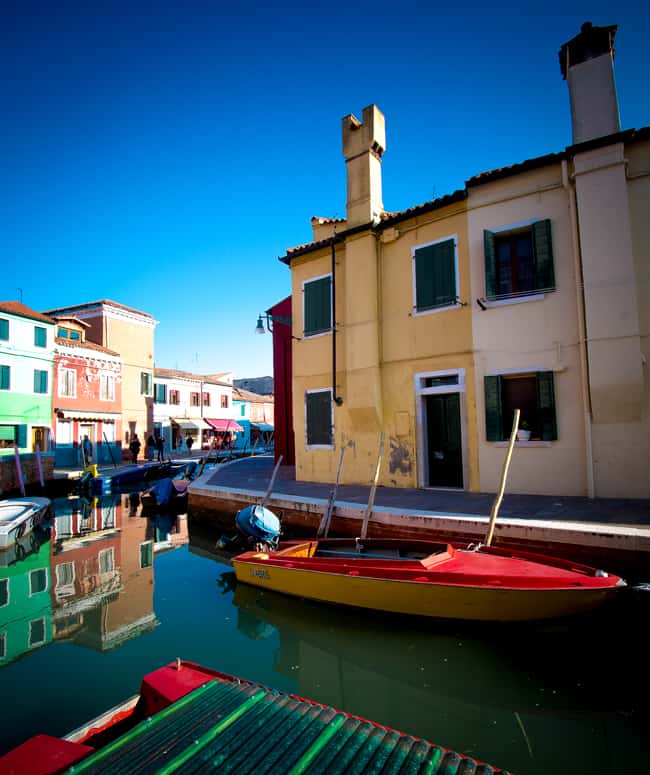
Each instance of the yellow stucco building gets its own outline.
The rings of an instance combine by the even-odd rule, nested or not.
[[[382,199],[381,161],[386,145],[384,116],[374,104],[364,110],[361,122],[352,115],[343,118],[343,151],[347,168],[346,220],[312,218],[313,242],[288,250],[283,259],[291,268],[293,323],[293,404],[297,479],[333,482],[343,448],[342,482],[369,483],[373,478],[381,435],[386,439],[378,483],[391,486],[451,488],[490,492],[497,488],[514,409],[518,407],[529,438],[519,442],[507,485],[510,492],[569,495],[650,497],[650,394],[647,371],[650,325],[647,300],[650,277],[648,206],[650,199],[650,129],[620,131],[613,72],[615,28],[587,25],[560,50],[561,72],[568,82],[574,142],[561,152],[475,176],[459,192],[397,213],[385,212]]]

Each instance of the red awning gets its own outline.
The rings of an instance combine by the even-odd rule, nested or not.
[[[234,432],[240,432],[244,430],[242,426],[232,419],[214,419],[204,418],[206,422],[212,426],[215,430],[223,432],[229,431]]]

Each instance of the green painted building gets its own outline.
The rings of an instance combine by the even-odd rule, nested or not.
[[[55,322],[48,317],[16,301],[0,302],[0,456],[12,454],[16,444],[21,454],[34,452],[37,444],[41,452],[48,452],[52,444],[52,405]]]

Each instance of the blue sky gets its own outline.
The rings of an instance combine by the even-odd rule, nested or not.
[[[588,19],[597,25],[617,24],[615,71],[623,129],[650,125],[649,9],[638,2],[550,2],[527,11],[520,2],[492,6],[471,2],[443,11],[430,2],[331,2],[324,6],[287,3],[149,2],[5,3],[0,34],[2,120],[0,132],[3,171],[0,180],[0,300],[20,299],[37,310],[108,298],[153,314],[156,320],[156,365],[205,373],[232,370],[241,378],[272,373],[271,337],[253,334],[257,315],[290,293],[290,271],[277,260],[288,248],[311,240],[310,216],[345,217],[345,165],[341,151],[341,118],[375,102],[386,115],[387,147],[383,163],[383,197],[386,210],[400,210],[462,188],[465,180],[477,173],[562,149],[571,142],[568,94],[558,66],[558,50]]]

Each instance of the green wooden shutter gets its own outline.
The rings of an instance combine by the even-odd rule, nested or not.
[[[551,221],[548,219],[535,222],[532,226],[532,232],[533,250],[535,258],[536,284],[536,289],[541,290],[554,289],[555,285],[551,229]]]
[[[486,421],[486,439],[489,441],[499,441],[504,439],[503,428],[502,401],[502,378],[499,376],[484,376],[485,403]]]
[[[47,333],[45,328],[37,326],[35,326],[34,333],[34,345],[40,347],[46,347],[47,343]]]
[[[19,448],[27,448],[27,425],[23,424],[16,426],[17,434],[16,443]]]
[[[0,319],[0,340],[5,340],[5,341],[9,339],[9,321],[6,319]]]
[[[5,390],[10,390],[10,367],[7,365],[2,365],[0,368],[0,389]]]
[[[304,335],[310,335],[331,330],[331,277],[327,276],[304,284]]]
[[[454,239],[416,249],[414,257],[415,265],[416,299],[416,309],[420,311],[452,304],[456,301],[455,250]]]
[[[553,372],[549,371],[545,371],[536,373],[537,385],[537,408],[540,425],[540,434],[542,440],[557,440],[557,425],[555,408],[554,389],[554,381]]]
[[[496,255],[494,237],[494,233],[488,230],[484,230],[484,247],[485,269],[486,294],[487,298],[494,298],[497,294],[497,274]]]
[[[306,402],[307,442],[308,446],[315,445],[323,445],[330,446],[332,442],[331,395],[330,391],[321,391],[306,394]]]

